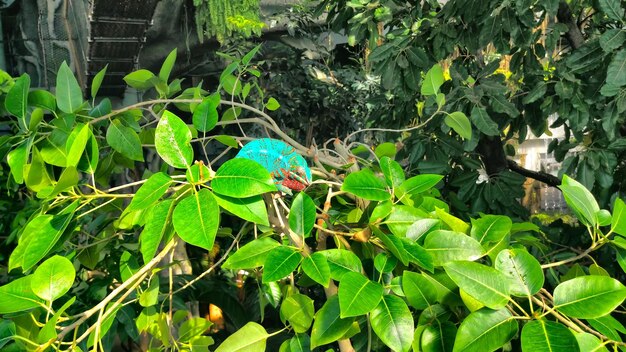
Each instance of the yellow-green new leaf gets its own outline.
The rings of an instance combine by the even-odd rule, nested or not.
[[[445,124],[447,125],[460,135],[463,138],[467,140],[471,140],[472,134],[471,124],[469,120],[463,112],[457,111],[447,115],[444,120]]]
[[[265,262],[267,257],[272,249],[280,246],[280,243],[268,237],[264,237],[251,241],[242,247],[233,254],[231,254],[221,267],[232,270],[243,269],[249,269],[262,266]]]
[[[498,309],[504,307],[509,301],[509,285],[505,276],[497,270],[479,263],[464,261],[455,261],[444,264],[444,268],[446,272],[455,283],[468,294],[486,306],[493,309]]]
[[[127,211],[141,210],[149,207],[155,203],[165,194],[172,182],[172,179],[167,175],[161,172],[159,172],[150,176],[148,179],[137,191],[131,202],[127,208]]]
[[[74,283],[75,274],[75,270],[71,261],[64,257],[56,255],[44,261],[35,271],[31,283],[32,291],[39,297],[47,301],[53,301],[67,293]]]
[[[214,352],[265,352],[266,342],[270,335],[266,331],[264,327],[254,322],[250,322],[228,337]]]
[[[189,168],[193,159],[193,149],[190,143],[192,136],[188,126],[177,116],[169,111],[165,111],[162,116],[157,126],[155,133],[155,146],[158,153],[165,162],[171,166],[177,168]]]

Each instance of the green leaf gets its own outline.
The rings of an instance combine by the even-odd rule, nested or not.
[[[370,280],[360,273],[353,272],[349,272],[342,276],[339,285],[338,293],[340,308],[340,317],[343,318],[367,314],[375,308],[381,300],[383,293],[383,286]]]
[[[400,186],[405,180],[405,175],[403,170],[399,163],[387,156],[383,156],[380,160],[380,166],[386,181],[387,186],[396,188]],[[395,145],[394,150],[395,152]]]
[[[425,96],[434,95],[438,93],[440,87],[444,82],[444,78],[443,71],[440,65],[436,64],[426,73],[421,90],[421,94]]]
[[[155,75],[151,72],[145,69],[141,69],[130,73],[126,75],[123,79],[128,85],[140,91],[149,89],[154,87],[154,81]]]
[[[559,187],[562,191],[567,204],[572,210],[578,219],[586,226],[593,226],[597,223],[596,214],[600,209],[593,195],[583,185],[564,174],[562,183]]]
[[[599,41],[600,45],[605,52],[610,53],[615,49],[620,47],[626,40],[626,31],[622,29],[609,29],[602,33]]]
[[[274,98],[272,97],[270,97],[267,102],[265,106],[269,111],[273,111],[277,110],[280,106],[279,102]]]
[[[453,352],[489,352],[494,351],[500,348],[514,337],[518,331],[518,323],[507,309],[493,310],[484,308],[470,314],[465,318],[459,327],[454,345]]]
[[[142,161],[144,160],[142,146],[138,135],[133,129],[122,124],[122,122],[118,119],[114,119],[107,130],[106,137],[107,142],[113,149],[131,160]]]
[[[226,135],[216,135],[218,136],[214,136],[214,139],[220,143],[226,146],[231,147],[236,149],[240,147],[239,146],[237,140],[230,136]]]
[[[11,88],[6,94],[5,101],[4,103],[6,111],[18,118],[19,124],[21,130],[27,130],[26,120],[28,101],[28,92],[30,88],[30,78],[28,74],[25,73],[15,80],[15,82]]]
[[[376,146],[374,150],[376,157],[382,159],[383,157],[392,158],[397,154],[395,153],[397,153],[395,144],[390,142],[385,142]]]
[[[172,179],[167,175],[161,172],[158,172],[149,177],[147,180],[137,191],[126,210],[130,211],[146,209],[155,203],[165,194],[172,182]]]
[[[313,280],[318,283],[325,287],[328,287],[331,275],[330,267],[326,258],[322,253],[316,252],[311,255],[307,257],[305,257],[301,265],[302,270]]]
[[[68,167],[76,167],[81,159],[83,153],[88,142],[91,138],[92,134],[89,124],[78,124],[72,131],[67,140],[66,145],[67,158],[66,161]]]
[[[35,308],[41,307],[43,301],[33,292],[31,287],[33,278],[33,275],[29,275],[24,277],[13,280],[7,284],[0,287],[0,314],[6,314],[24,311]]]
[[[147,307],[155,305],[158,303],[159,287],[159,275],[154,275],[150,278],[148,287],[142,292],[139,298],[139,304],[144,307]]]
[[[446,211],[440,208],[435,207],[435,212],[439,219],[444,223],[453,231],[466,234],[470,228],[468,224],[462,220],[450,214]]]
[[[162,65],[158,75],[160,79],[164,82],[168,82],[170,75],[176,61],[177,53],[177,48],[174,48],[168,55],[164,61]]]
[[[182,323],[178,332],[179,335],[178,340],[183,343],[192,340],[194,337],[203,335],[213,324],[212,322],[204,318],[194,317],[188,320],[187,320]]]
[[[410,226],[417,221],[421,220],[428,217],[428,214],[423,211],[423,210],[408,206],[402,205],[393,205],[391,212],[383,224],[386,224],[390,231],[395,235],[399,237],[404,237]]]
[[[512,226],[512,222],[510,218],[506,216],[490,215],[484,215],[479,219],[471,219],[472,226],[470,234],[472,238],[473,238],[483,245],[500,242],[506,235],[510,233]]]
[[[389,255],[386,253],[378,253],[374,259],[374,266],[378,272],[383,273],[388,273],[392,272],[397,265],[398,261],[396,257]]]
[[[67,293],[74,283],[75,275],[75,270],[71,261],[64,257],[55,255],[42,263],[35,271],[32,276],[31,287],[33,292],[39,297],[47,301],[53,301]]]
[[[146,224],[140,236],[140,249],[145,263],[149,262],[155,255],[159,245],[162,239],[172,232],[172,229],[170,225],[171,221],[169,217],[170,213],[170,209],[173,203],[173,199],[168,199],[158,203],[154,206],[150,207],[147,216]]]
[[[315,204],[311,198],[305,192],[300,192],[294,199],[291,206],[288,219],[290,229],[297,234],[303,237],[309,237],[310,233],[314,226],[316,219],[316,211]]]
[[[420,345],[418,347],[417,351],[426,351],[430,352],[441,351],[452,351],[454,341],[457,331],[456,326],[450,321],[435,320],[429,325],[417,325],[424,327],[423,331],[417,333],[418,335]],[[415,337],[414,338],[413,344],[416,344]]]
[[[34,90],[29,92],[28,99],[28,103],[29,105],[37,107],[51,111],[56,111],[56,97],[51,93],[45,90]]]
[[[626,287],[617,280],[610,277],[602,276],[582,276],[564,282],[558,285],[554,291],[554,305],[557,310],[571,317],[587,319],[600,317],[610,313],[626,299]]]
[[[233,254],[231,254],[222,266],[225,269],[237,270],[238,269],[248,269],[262,266],[265,262],[267,257],[273,248],[280,246],[280,243],[268,237],[264,237],[252,241],[246,244]]]
[[[208,189],[202,189],[185,198],[177,204],[174,210],[172,219],[174,227],[179,236],[186,242],[211,251],[219,226],[220,215],[218,204],[213,195]]]
[[[269,226],[269,223],[267,211],[265,203],[260,195],[245,198],[229,197],[216,193],[214,194],[219,206],[244,220],[263,225]]]
[[[194,110],[192,119],[194,127],[199,131],[203,132],[207,132],[213,129],[218,121],[218,113],[217,108],[220,102],[220,98],[218,94],[213,94],[213,95],[206,97]]]
[[[620,0],[599,0],[599,5],[602,10],[609,18],[619,22],[624,23],[625,14],[623,9],[620,4]]]
[[[302,259],[302,255],[293,248],[285,246],[279,246],[270,251],[265,261],[264,266],[263,274],[262,278],[263,282],[270,282],[279,280],[291,274],[297,267]]]
[[[461,233],[443,230],[435,230],[427,235],[424,244],[424,248],[432,255],[435,266],[440,266],[448,262],[463,260],[472,261],[484,256],[484,251],[481,245],[477,241],[470,237]]]
[[[346,178],[340,190],[351,193],[361,198],[369,200],[383,201],[391,198],[384,182],[374,175],[372,171],[368,169],[351,173]]]
[[[276,187],[270,174],[265,168],[258,163],[252,160],[243,158],[235,158],[224,163],[217,171],[215,177],[211,183],[214,192],[231,197],[249,197],[269,192],[276,191]]]
[[[547,83],[543,81],[541,81],[533,85],[533,87],[528,93],[522,100],[523,105],[524,104],[530,104],[544,97],[546,93],[547,89]]]
[[[344,274],[351,272],[361,273],[362,269],[362,263],[357,255],[350,251],[342,249],[332,249],[319,252],[325,256],[328,262],[331,272],[331,278],[340,281]]]
[[[220,78],[220,83],[225,91],[229,96],[232,95],[236,96],[240,94],[242,89],[241,80],[235,76],[230,74],[226,75],[222,74]]]
[[[245,326],[229,336],[214,352],[265,352],[266,341],[269,337],[264,327],[254,322],[248,322]]]
[[[24,166],[27,163],[31,148],[31,144],[30,140],[21,144],[16,148],[9,152],[7,156],[7,162],[9,165],[13,178],[16,183],[20,184],[24,182]]]
[[[433,258],[429,252],[421,246],[412,240],[408,238],[400,238],[409,261],[433,273],[434,269]]]
[[[281,305],[280,312],[282,322],[289,321],[293,330],[297,333],[305,333],[311,325],[313,321],[315,311],[314,310],[313,300],[306,295],[298,294],[292,294],[285,299]]]
[[[64,232],[73,216],[73,210],[77,207],[77,202],[71,206],[69,213],[58,215],[39,215],[32,219],[25,227],[17,247],[11,254],[9,261],[9,270],[20,266],[25,271],[30,269],[49,253]]]
[[[486,135],[491,136],[498,136],[500,133],[498,128],[498,124],[493,121],[489,116],[486,109],[475,106],[472,110],[470,117],[473,123],[478,129],[480,131]]]
[[[618,234],[623,235],[621,236],[626,236],[626,205],[622,199],[616,197],[613,208],[613,213],[611,226],[611,230]]]
[[[556,322],[541,320],[534,320],[524,325],[521,335],[522,350],[526,351],[547,352],[575,352],[579,351],[579,347],[576,338],[566,326]]]
[[[608,352],[603,342],[594,335],[587,333],[575,333],[575,337],[578,343],[579,350],[582,351],[604,352]],[[573,350],[576,351],[576,349]]]
[[[158,153],[165,162],[171,166],[177,168],[190,168],[193,158],[193,149],[190,143],[192,135],[188,127],[177,115],[165,110],[156,128],[155,135],[155,146]]]
[[[108,67],[107,63],[104,68],[99,71],[94,77],[92,81],[91,88],[91,97],[94,98],[96,97],[105,76]]]
[[[471,296],[487,307],[494,309],[498,309],[504,307],[509,302],[508,283],[505,276],[497,270],[479,263],[464,261],[455,261],[444,264],[444,268],[446,272],[457,285]]]
[[[335,295],[328,298],[320,310],[316,313],[315,318],[311,332],[311,348],[313,349],[319,346],[331,343],[339,339],[349,330],[355,318],[340,318],[340,310],[339,301],[337,295]]]
[[[451,128],[456,132],[463,138],[467,140],[471,140],[472,134],[471,124],[469,120],[463,112],[457,111],[447,115],[444,120],[445,124]]]
[[[607,72],[606,84],[615,86],[620,87],[626,85],[626,47],[615,54],[608,67]]]
[[[444,176],[432,174],[422,174],[410,178],[403,182],[400,186],[400,191],[402,195],[404,194],[417,195],[427,191],[434,187],[438,183],[439,183]],[[397,192],[396,195],[400,195]]]
[[[406,237],[414,241],[417,241],[421,239],[421,237],[427,234],[433,230],[439,229],[441,221],[438,219],[422,219],[415,222],[407,229],[406,233]]]
[[[82,90],[77,81],[72,71],[64,60],[61,65],[57,74],[56,81],[56,95],[58,108],[63,112],[70,114],[78,111],[83,106],[83,97]]]
[[[414,321],[410,311],[405,302],[400,297],[389,295],[384,295],[375,309],[371,312],[370,319],[372,328],[381,341],[392,350],[398,352],[398,351],[407,352],[411,347],[413,336]]]
[[[529,297],[537,293],[543,286],[545,278],[540,264],[535,257],[534,257],[524,249],[503,249],[498,255],[495,262],[495,268],[503,274],[508,279],[509,291],[512,295],[524,297]]]
[[[311,350],[310,343],[311,345],[310,338],[307,334],[297,334],[296,336],[292,337],[289,341],[289,345],[290,351],[288,352],[310,352]]]
[[[53,316],[49,319],[39,332],[37,336],[37,342],[42,344],[51,340],[55,340],[57,337],[57,331],[56,329],[58,320],[67,309],[76,301],[76,297],[74,296],[64,303],[62,307],[55,312]],[[0,347],[2,347],[1,339],[0,341]]]
[[[406,266],[409,262],[409,258],[404,248],[404,245],[400,237],[390,234],[389,235],[384,233],[376,227],[371,227],[376,237],[378,237],[383,243],[385,248],[390,252]]]
[[[36,108],[34,109],[33,109],[30,116],[30,120],[28,124],[28,129],[31,131],[35,131],[43,119],[43,114],[44,116],[43,110],[40,108]]]
[[[402,278],[402,288],[407,300],[411,306],[418,310],[423,310],[436,303],[438,292],[434,285],[427,279],[423,276],[417,273],[409,271],[404,271]]]

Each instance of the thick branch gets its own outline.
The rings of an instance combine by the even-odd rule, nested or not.
[[[564,1],[560,1],[558,10],[557,15],[558,22],[565,24],[569,28],[565,35],[566,38],[573,49],[577,49],[584,44],[584,38],[580,29],[578,25],[571,12],[569,5]]]
[[[522,167],[513,160],[507,159],[508,167],[510,170],[515,172],[526,177],[531,178],[544,183],[552,187],[556,187],[561,184],[561,180],[557,177],[550,174],[545,173],[536,171],[529,170]]]

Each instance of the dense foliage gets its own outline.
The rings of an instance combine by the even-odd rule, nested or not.
[[[91,86],[92,99],[86,102],[68,65],[60,67],[55,93],[31,89],[28,75],[6,80],[2,98],[10,132],[2,136],[4,191],[11,199],[0,218],[12,234],[5,239],[3,284],[0,288],[0,346],[5,350],[176,350],[257,351],[270,350],[295,351],[339,349],[343,351],[489,351],[514,348],[530,351],[585,351],[624,347],[619,333],[625,330],[616,316],[626,295],[626,286],[620,283],[626,258],[626,205],[617,197],[610,212],[601,208],[585,186],[564,175],[561,188],[580,225],[559,233],[501,215],[480,214],[467,222],[456,216],[441,198],[442,176],[427,172],[407,176],[393,143],[382,144],[373,149],[347,138],[322,147],[305,147],[285,134],[268,114],[280,108],[280,103],[260,89],[260,73],[251,62],[258,48],[239,59],[232,56],[218,87],[181,89],[181,80],[169,78],[177,52],[171,52],[158,74],[139,69],[124,78],[132,88],[155,91],[156,98],[113,110],[109,100],[96,98],[105,69]],[[313,164],[314,180],[304,191],[289,195],[277,191],[278,176],[251,159],[235,158],[229,151],[252,139],[246,135],[248,125],[263,127],[271,137],[285,141]],[[438,64],[426,71],[420,93],[435,103],[430,119],[442,118],[448,132],[469,141],[475,130],[461,111],[444,111],[448,96],[441,93],[445,74]],[[208,304],[221,308],[224,319],[214,324],[204,317]]]

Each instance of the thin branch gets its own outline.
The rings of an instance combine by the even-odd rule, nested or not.
[[[531,178],[544,183],[552,187],[556,187],[561,184],[561,180],[557,177],[547,173],[534,171],[526,169],[522,167],[514,161],[510,159],[507,159],[507,165],[510,170],[519,174],[526,177]]]

